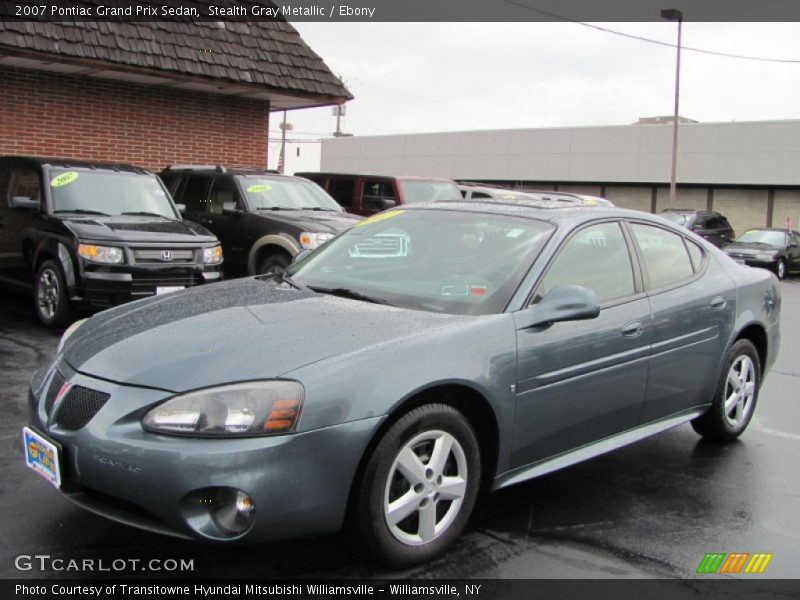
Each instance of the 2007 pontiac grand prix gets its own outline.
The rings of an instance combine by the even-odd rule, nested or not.
[[[117,521],[174,535],[222,542],[261,541],[337,531],[348,521],[368,555],[392,566],[407,566],[439,556],[464,528],[480,491],[501,488],[579,462],[686,422],[708,439],[733,440],[745,430],[754,412],[761,382],[776,358],[779,341],[780,290],[772,273],[739,265],[702,239],[655,216],[613,208],[589,208],[535,198],[520,204],[441,202],[388,211],[367,219],[292,265],[285,274],[240,279],[141,301],[103,312],[65,331],[53,365],[35,376],[30,389],[30,426],[24,429],[26,463],[81,506]]]

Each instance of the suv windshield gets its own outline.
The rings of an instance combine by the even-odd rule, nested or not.
[[[343,212],[341,206],[318,185],[307,180],[288,178],[257,176],[242,176],[238,178],[251,206],[255,210],[272,210],[276,209],[293,210],[318,210]]]
[[[764,244],[776,247],[783,247],[786,242],[786,237],[784,231],[758,230],[749,230],[741,235],[736,241],[742,243],[749,243]]]
[[[51,170],[49,182],[54,212],[71,212],[107,215],[134,214],[150,214],[171,219],[178,218],[171,204],[166,190],[154,175],[81,170]]]
[[[405,179],[399,181],[406,204],[420,203],[430,201],[455,200],[461,200],[462,196],[458,187],[455,183],[446,181],[424,180]]]
[[[289,268],[286,273],[295,281],[318,291],[368,297],[376,301],[417,309],[456,314],[492,314],[502,312],[534,259],[539,253],[554,229],[552,225],[538,220],[500,215],[442,210],[391,210],[362,221]]]
[[[662,212],[660,216],[678,225],[685,226],[688,221],[688,217],[686,214],[674,212]]]

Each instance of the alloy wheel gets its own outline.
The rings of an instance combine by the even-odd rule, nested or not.
[[[58,279],[56,273],[50,268],[44,270],[40,273],[37,288],[37,303],[42,316],[49,320],[54,318],[58,310],[59,297],[60,293]]]
[[[453,523],[460,511],[467,489],[467,460],[462,446],[454,436],[444,431],[434,430],[418,434],[402,446],[389,471],[384,494],[384,517],[391,533],[396,539],[406,544],[416,546],[428,543],[442,535]]]
[[[724,400],[724,417],[731,427],[737,428],[748,419],[753,407],[756,388],[756,369],[750,357],[746,355],[741,355],[733,361],[727,377]]]

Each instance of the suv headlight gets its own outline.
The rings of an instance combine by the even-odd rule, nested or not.
[[[124,262],[124,254],[122,248],[101,246],[88,244],[79,243],[77,249],[79,256],[89,261],[104,264],[119,264]]]
[[[194,391],[174,397],[151,409],[142,419],[143,428],[154,433],[200,437],[222,437],[259,436],[289,433],[293,431],[297,423],[304,396],[304,388],[298,381],[272,380],[234,384]]]
[[[330,233],[308,232],[302,232],[299,237],[300,242],[303,248],[311,250],[320,246],[334,237],[334,235]]]
[[[217,264],[221,263],[223,258],[222,249],[220,245],[212,247],[203,249],[203,264]]]
[[[772,252],[762,252],[758,254],[757,253],[756,258],[760,260],[773,260],[775,257],[776,253]]]
[[[86,318],[75,321],[67,328],[62,335],[58,345],[56,354],[60,354],[67,340],[76,332],[78,328],[84,324],[87,320]]]

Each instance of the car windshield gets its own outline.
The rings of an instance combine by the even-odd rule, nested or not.
[[[310,181],[301,179],[260,176],[242,176],[239,180],[250,204],[254,210],[316,210],[342,212],[342,207],[318,185]]]
[[[135,214],[147,214],[173,219],[178,218],[169,199],[168,193],[155,175],[118,172],[79,170],[65,170],[51,170],[49,174],[53,211],[66,213],[70,212],[106,215]]]
[[[415,179],[402,179],[399,183],[406,204],[413,204],[431,201],[454,200],[461,200],[462,196],[458,187],[454,182],[446,181]]]
[[[495,314],[503,311],[534,259],[539,253],[554,229],[552,225],[538,220],[492,214],[438,210],[391,210],[366,219],[290,267],[286,273],[297,283],[322,292],[345,291],[351,296],[362,295],[377,301],[409,308],[455,314]]]
[[[663,212],[660,216],[678,225],[682,226],[686,226],[688,221],[688,216],[682,213],[670,212]]]
[[[742,234],[736,241],[742,243],[750,243],[763,244],[778,247],[783,247],[786,242],[786,236],[783,231],[761,230],[749,230]]]

